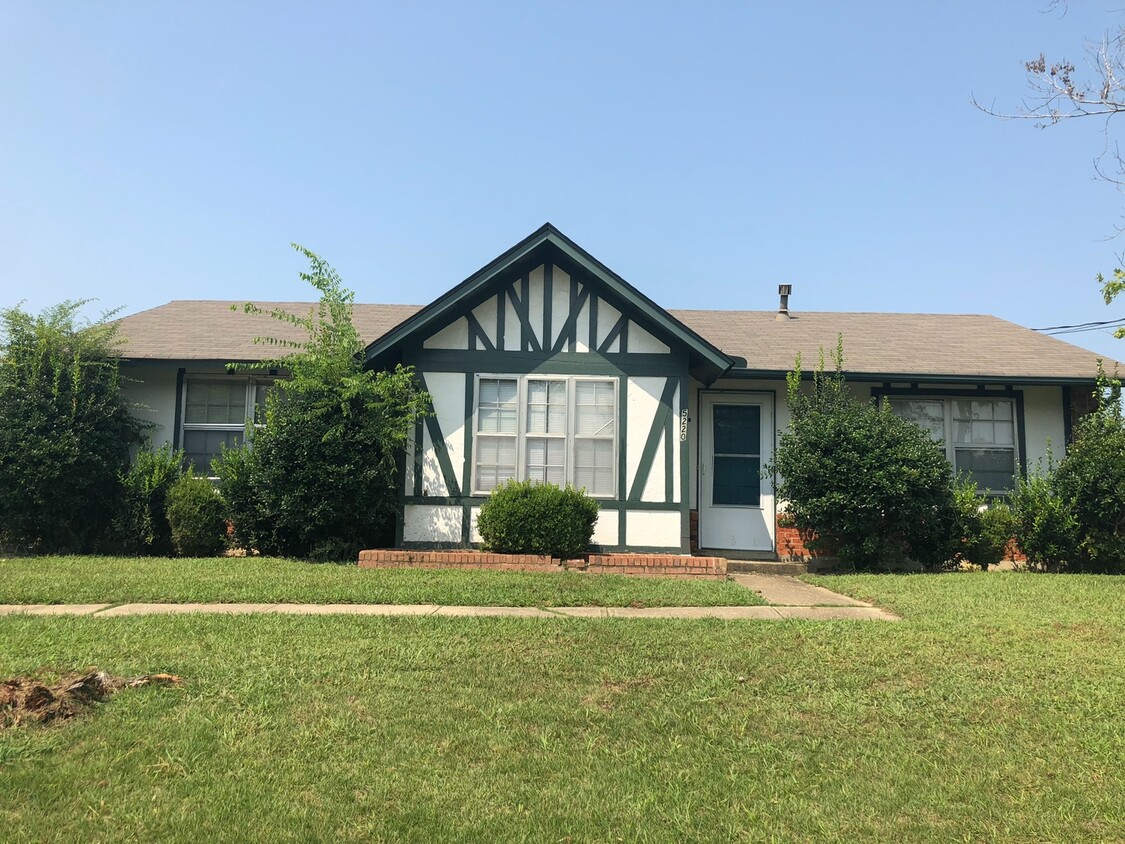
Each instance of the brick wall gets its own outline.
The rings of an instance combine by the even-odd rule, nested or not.
[[[547,556],[497,554],[468,550],[428,550],[379,549],[360,551],[359,568],[423,568],[482,569],[507,571],[558,572],[567,570],[594,573],[607,573],[648,576],[724,578],[726,574],[726,559],[714,557],[700,557],[664,554],[590,554],[588,558],[563,561]]]

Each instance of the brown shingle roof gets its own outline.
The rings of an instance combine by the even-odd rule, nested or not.
[[[828,353],[836,348],[837,336],[843,334],[845,370],[851,373],[1061,379],[1094,379],[1098,354],[996,317],[985,315],[809,312],[794,312],[791,319],[777,319],[774,311],[670,311],[677,318],[729,354],[746,360],[737,364],[750,370],[786,371],[792,368],[797,351],[801,352],[805,370],[815,367],[821,346]],[[1106,365],[1111,371],[1115,361],[1106,359]]]
[[[1091,379],[1095,376],[1097,354],[998,318],[984,315],[794,312],[790,320],[778,320],[774,311],[671,310],[671,315],[731,356],[742,359],[735,366],[755,372],[783,372],[790,369],[799,350],[808,370],[815,366],[819,348],[835,349],[837,334],[844,334],[845,370],[854,374],[1039,379]],[[119,320],[124,356],[134,359],[242,361],[266,357],[270,348],[253,342],[255,335],[300,340],[292,327],[267,317],[254,317],[229,309],[233,302],[178,300]],[[369,344],[418,311],[420,306],[356,304],[352,316],[362,338]],[[261,308],[283,308],[295,313],[308,313],[312,303],[262,303]]]
[[[120,336],[123,340],[122,353],[127,359],[155,359],[241,361],[258,360],[269,356],[273,351],[270,346],[254,343],[255,336],[291,340],[304,339],[294,326],[266,316],[252,316],[241,312],[242,302],[210,300],[177,300],[118,320]],[[418,310],[418,305],[357,305],[353,308],[353,322],[364,341],[369,344]],[[304,316],[316,305],[308,302],[257,302],[264,309],[282,309]],[[231,305],[239,306],[232,312]]]

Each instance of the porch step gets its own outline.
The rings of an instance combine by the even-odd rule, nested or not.
[[[784,575],[795,575],[808,574],[811,570],[808,562],[784,561],[767,561],[727,560],[727,573],[750,573]]]

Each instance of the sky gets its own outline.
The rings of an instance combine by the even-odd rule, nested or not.
[[[548,220],[665,308],[775,309],[778,283],[793,284],[792,310],[990,313],[1034,328],[1125,317],[1125,300],[1106,307],[1094,278],[1122,263],[1125,195],[1094,175],[1093,161],[1106,144],[1105,122],[1077,121],[1045,129],[989,116],[972,106],[971,97],[1013,112],[1029,92],[1022,63],[1040,53],[1085,65],[1087,43],[1125,24],[1119,0],[1049,7],[1049,0],[969,2],[508,2],[0,2],[0,305],[37,311],[67,299],[96,299],[86,311],[134,313],[174,299],[311,300],[292,241],[324,255],[362,302],[427,304]],[[1125,358],[1125,343],[1102,330],[1066,338],[1109,357]]]

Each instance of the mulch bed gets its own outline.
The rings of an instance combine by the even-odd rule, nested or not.
[[[183,681],[180,677],[169,674],[151,674],[130,678],[117,677],[101,671],[65,674],[56,682],[49,684],[30,676],[11,678],[0,682],[0,728],[15,726],[27,722],[42,723],[73,718],[119,690],[153,684],[178,685]]]

